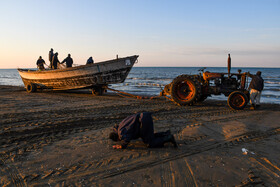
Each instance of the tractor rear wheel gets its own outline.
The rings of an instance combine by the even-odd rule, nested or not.
[[[245,108],[248,102],[248,99],[245,93],[239,91],[235,91],[231,93],[228,98],[227,102],[230,108],[237,110],[241,110]]]
[[[171,84],[170,90],[171,92],[170,94],[174,102],[180,105],[192,105],[197,102],[201,96],[201,86],[199,82],[196,77],[187,75],[181,75],[176,78],[175,78]]]

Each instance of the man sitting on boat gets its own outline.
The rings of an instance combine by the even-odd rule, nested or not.
[[[43,60],[41,56],[40,56],[38,60],[37,59],[37,63],[36,63],[38,68],[40,71],[45,70],[44,64],[46,64],[44,60]]]
[[[91,57],[87,60],[86,65],[91,64],[95,63],[94,62],[93,58]]]
[[[52,60],[52,67],[53,69],[57,69],[57,64],[60,63],[58,59],[58,53],[56,52],[53,57]]]
[[[66,66],[67,68],[72,67],[73,61],[73,59],[72,59],[70,54],[67,55],[69,56],[65,58],[61,63],[62,64],[66,62]]]

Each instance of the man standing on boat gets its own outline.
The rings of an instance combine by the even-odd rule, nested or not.
[[[95,63],[94,62],[93,58],[91,57],[87,60],[86,65],[91,64]]]
[[[45,70],[44,65],[45,64],[46,64],[44,60],[43,60],[41,56],[40,56],[38,60],[37,59],[37,63],[36,63],[38,68],[40,71]]]
[[[60,63],[58,59],[58,53],[56,52],[53,57],[52,60],[52,67],[53,69],[57,69],[57,64]]]
[[[70,54],[67,55],[69,56],[65,58],[61,63],[62,64],[66,62],[66,66],[67,68],[72,67],[73,63],[73,59],[72,59]]]
[[[131,140],[136,140],[134,139],[142,138],[143,142],[150,148],[163,147],[165,142],[170,142],[175,146],[173,147],[177,147],[177,144],[175,140],[173,135],[171,135],[170,131],[155,133],[154,132],[153,120],[151,116],[151,113],[147,112],[142,112],[144,113],[138,113],[127,117],[118,125],[116,124],[113,129],[113,133],[112,131],[108,137],[114,141],[120,141],[121,145],[114,145],[113,148],[116,149],[125,149],[128,145]]]
[[[49,52],[49,58],[50,64],[50,68],[53,69],[52,64],[52,59],[54,55],[52,47],[51,50]]]

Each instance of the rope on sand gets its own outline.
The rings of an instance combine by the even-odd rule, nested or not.
[[[121,91],[117,90],[107,87],[105,88],[111,91],[116,92],[119,96],[127,98],[143,99],[152,99],[150,100],[158,98],[163,96],[169,99],[170,101],[171,99],[166,96],[161,92],[160,95],[151,97],[146,96],[142,96],[136,95]]]
[[[149,83],[134,83],[136,84],[129,83],[124,84],[127,86],[128,85],[137,85],[144,86],[148,86],[161,87],[166,85],[163,84]]]

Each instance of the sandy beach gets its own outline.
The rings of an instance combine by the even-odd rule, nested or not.
[[[272,104],[263,104],[259,110],[250,110],[248,106],[243,110],[239,111],[230,110],[225,101],[207,100],[194,106],[179,107],[165,98],[140,100],[121,97],[112,93],[108,93],[102,96],[94,96],[86,91],[64,92],[47,92],[27,93],[23,87],[0,86],[0,186],[280,186],[280,145],[280,105]],[[112,149],[113,142],[107,138],[114,124],[119,122],[127,116],[134,113],[145,111],[152,112],[156,132],[170,129],[178,142],[179,148],[175,148],[170,144],[166,144],[164,148],[151,149],[146,147],[140,139],[130,143],[128,148],[123,150],[116,150]]]

